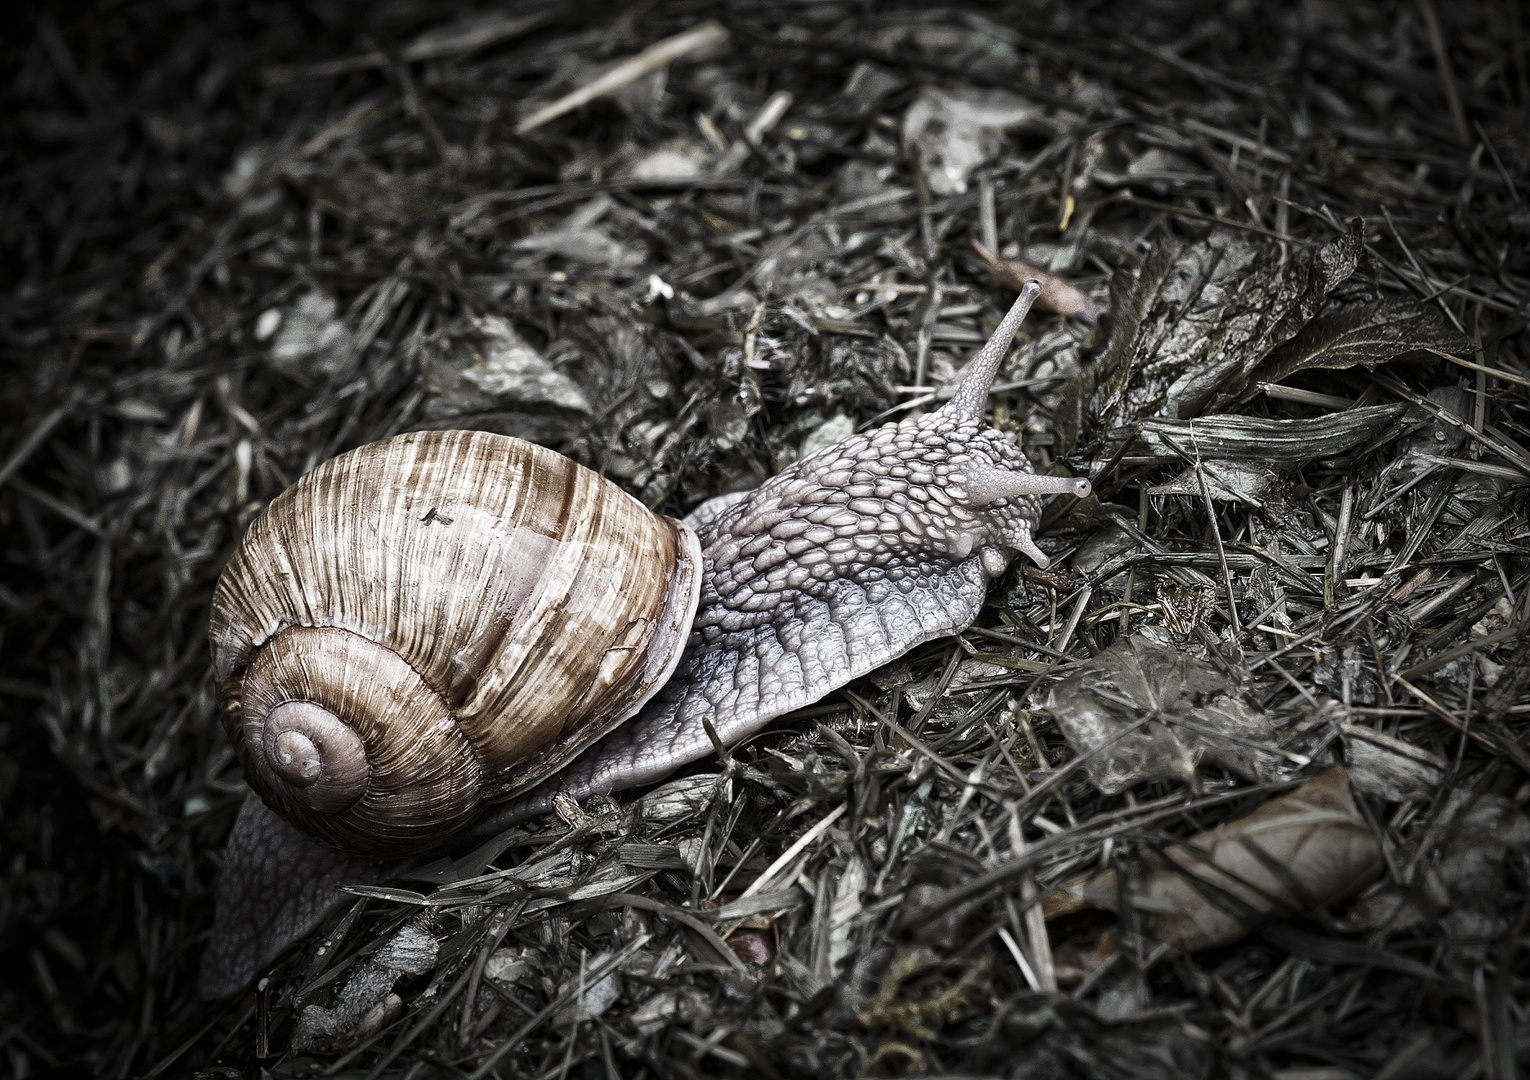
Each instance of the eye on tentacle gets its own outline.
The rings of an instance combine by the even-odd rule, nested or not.
[[[992,336],[970,363],[961,383],[950,400],[939,410],[959,420],[982,420],[990,387],[1000,365],[1021,325],[1042,288],[1038,281],[1029,281]]]
[[[1039,281],[1029,281],[993,335],[972,362],[953,396],[939,411],[960,423],[982,423],[990,386],[1007,351],[1042,287]],[[963,479],[965,494],[961,504],[974,510],[1002,500],[1057,494],[1071,494],[1081,498],[1090,494],[1091,485],[1088,478],[1041,476],[1034,473],[975,462],[969,466]],[[1005,538],[1008,545],[1029,557],[1038,567],[1045,568],[1051,560],[1033,541],[1028,527],[1012,529]],[[987,548],[982,552],[984,572],[995,578],[1004,570],[1002,553]]]
[[[965,480],[966,504],[970,507],[984,506],[1001,499],[1054,494],[1072,494],[1080,498],[1086,497],[1092,489],[1088,478],[1047,476],[975,464],[968,469]]]

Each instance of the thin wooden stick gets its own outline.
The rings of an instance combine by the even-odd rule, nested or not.
[[[724,47],[728,40],[727,31],[716,20],[709,20],[699,26],[656,43],[588,83],[538,110],[519,122],[515,128],[516,134],[524,134],[599,97],[612,92],[692,52]]]

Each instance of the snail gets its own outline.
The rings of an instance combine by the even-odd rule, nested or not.
[[[985,425],[989,384],[1041,286],[1026,287],[943,407],[873,429],[811,454],[747,494],[707,502],[685,522],[652,513],[600,476],[542,447],[482,432],[417,432],[363,447],[320,465],[270,504],[229,563],[216,589],[210,630],[221,715],[252,788],[283,818],[326,845],[373,857],[429,848],[507,799],[514,817],[544,810],[559,791],[579,797],[641,785],[714,751],[713,736],[731,746],[773,719],[810,703],[926,641],[966,629],[1016,552],[1048,565],[1032,536],[1045,494],[1088,495],[1089,480],[1035,475],[1012,436]]]

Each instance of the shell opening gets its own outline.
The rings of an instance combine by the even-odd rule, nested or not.
[[[331,712],[316,703],[305,701],[288,701],[278,705],[266,715],[264,744],[267,759],[274,773],[295,789],[293,793],[314,810],[323,813],[339,813],[359,799],[366,790],[371,771],[361,737]]]

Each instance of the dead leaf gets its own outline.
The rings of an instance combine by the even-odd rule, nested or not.
[[[1322,247],[1293,254],[1274,242],[1217,231],[1195,245],[1164,244],[1155,249],[1136,270],[1118,269],[1110,282],[1109,340],[1098,361],[1068,388],[1058,416],[1060,445],[1068,449],[1080,431],[1135,423],[1150,417],[1192,418],[1227,402],[1229,387],[1241,391],[1274,351],[1290,340],[1322,310],[1334,287],[1352,275],[1365,246],[1363,232],[1355,229]]]
[[[1032,305],[1038,310],[1055,312],[1091,325],[1097,321],[1098,313],[1093,301],[1080,289],[1061,278],[1019,258],[1001,257],[989,251],[978,240],[972,240],[972,248],[995,272],[993,276],[1019,293],[1028,281],[1035,280],[1042,284],[1042,291]]]
[[[917,159],[931,191],[941,195],[965,193],[971,171],[996,155],[1000,146],[999,132],[1020,126],[1050,128],[1041,106],[1006,91],[966,88],[942,89],[930,88],[921,93],[907,109],[903,125],[903,140],[911,157]]]
[[[1202,462],[1199,469],[1192,467],[1165,483],[1149,487],[1146,492],[1151,495],[1185,495],[1197,498],[1208,496],[1214,500],[1236,502],[1248,505],[1257,505],[1276,483],[1277,476],[1273,469],[1258,461],[1237,462],[1212,459]]]
[[[1146,779],[1173,777],[1191,781],[1201,760],[1217,763],[1251,779],[1270,780],[1279,775],[1280,756],[1274,748],[1275,731],[1264,715],[1251,708],[1217,668],[1171,648],[1136,637],[1122,639],[1054,685],[1043,706],[1077,753],[1089,755],[1085,765],[1094,784],[1111,795]]]
[[[1399,404],[1354,407],[1342,412],[1309,418],[1283,419],[1236,415],[1208,415],[1189,420],[1154,418],[1129,427],[1116,428],[1105,434],[1105,446],[1112,449],[1123,439],[1134,439],[1132,451],[1164,460],[1183,460],[1186,454],[1198,454],[1204,459],[1294,464],[1345,454],[1375,439],[1406,410]]]
[[[1437,309],[1424,307],[1414,300],[1398,298],[1341,307],[1311,320],[1296,336],[1269,356],[1249,381],[1230,386],[1221,400],[1245,401],[1257,395],[1260,383],[1278,383],[1301,370],[1314,369],[1334,370],[1362,365],[1369,369],[1408,353],[1428,348],[1448,352],[1465,352],[1471,347],[1460,334],[1447,327]]]
[[[1143,912],[1145,925],[1155,938],[1189,953],[1233,943],[1266,922],[1288,919],[1352,896],[1380,877],[1383,867],[1379,841],[1355,804],[1344,767],[1334,766],[1286,795],[1273,799],[1243,818],[1165,847],[1161,853],[1133,865],[1127,901]],[[1108,871],[1043,900],[1045,916],[1054,918],[1089,907],[1115,909],[1120,899],[1116,872]]]
[[[1363,794],[1389,802],[1428,799],[1442,781],[1449,766],[1446,761],[1409,743],[1361,725],[1341,724],[1340,729],[1345,749],[1345,758],[1354,788]]]

